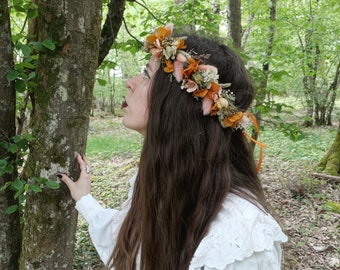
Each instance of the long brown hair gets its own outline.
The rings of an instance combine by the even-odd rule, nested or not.
[[[200,242],[207,232],[212,221],[216,217],[227,194],[233,192],[265,207],[263,192],[256,171],[253,155],[245,138],[240,130],[233,131],[229,128],[222,128],[216,117],[202,115],[202,102],[180,88],[180,84],[163,71],[161,66],[154,76],[150,97],[148,124],[140,161],[139,170],[136,181],[130,209],[123,223],[118,236],[118,240],[112,254],[109,266],[119,270],[132,270],[136,268],[136,256],[141,249],[141,269],[150,270],[186,270]],[[242,111],[246,111],[252,102],[254,95],[254,89],[241,60],[232,50],[209,39],[189,35],[186,40],[187,50],[193,50],[199,54],[210,54],[205,63],[218,67],[220,83],[231,83],[230,89],[236,96],[235,105]]]

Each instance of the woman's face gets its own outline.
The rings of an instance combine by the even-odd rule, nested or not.
[[[150,90],[151,86],[152,78],[155,73],[159,67],[159,62],[156,60],[150,59],[143,73],[136,76],[130,79],[126,82],[126,86],[128,90],[125,101],[122,107],[124,112],[123,120],[123,124],[128,128],[135,130],[144,135],[146,134],[146,129],[148,117],[148,94]]]

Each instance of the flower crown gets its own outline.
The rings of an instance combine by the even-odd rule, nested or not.
[[[267,146],[256,140],[244,131],[244,125],[249,121],[248,117],[252,120],[259,135],[260,131],[259,127],[255,118],[251,113],[240,111],[235,105],[235,94],[229,90],[231,83],[220,84],[218,81],[219,77],[217,67],[210,65],[201,65],[202,59],[210,57],[207,55],[199,55],[186,51],[185,41],[186,37],[175,37],[171,36],[173,31],[173,24],[167,24],[166,26],[157,28],[157,31],[147,37],[144,46],[146,50],[151,53],[153,57],[159,59],[163,68],[164,72],[174,75],[177,82],[181,82],[181,88],[192,94],[197,99],[202,98],[202,107],[204,115],[218,116],[218,119],[222,127],[226,128],[230,127],[234,130],[238,129],[242,129],[245,136],[260,147],[260,155],[257,167],[257,173],[260,170],[263,156],[263,148],[267,148]]]
[[[210,57],[207,55],[194,55],[189,52],[185,51],[186,47],[185,42],[186,37],[172,37],[173,24],[168,24],[164,27],[160,27],[156,32],[146,37],[145,48],[152,56],[160,60],[163,67],[164,72],[172,74],[175,78],[177,82],[182,82],[181,87],[196,98],[202,99],[202,107],[204,115],[217,115],[220,123],[225,128],[229,127],[233,129],[243,129],[243,125],[248,122],[247,116],[235,106],[235,97],[234,93],[227,89],[232,83],[219,84],[218,80],[219,78],[217,67],[210,65],[201,65],[202,59]]]

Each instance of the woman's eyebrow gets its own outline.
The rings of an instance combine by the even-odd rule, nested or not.
[[[150,65],[149,64],[148,62],[146,65],[146,71],[148,74],[150,78],[150,71],[152,74],[152,70]]]
[[[150,80],[150,75],[148,71],[148,66],[147,64],[143,70],[143,72],[144,76],[148,77]]]

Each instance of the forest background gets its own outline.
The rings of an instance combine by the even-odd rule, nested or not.
[[[126,79],[139,73],[146,61],[144,53],[140,52],[143,40],[150,30],[172,21],[178,29],[215,37],[232,47],[241,55],[256,85],[257,95],[252,111],[257,118],[262,130],[261,137],[271,147],[267,150],[261,175],[270,202],[277,211],[290,240],[284,247],[285,253],[284,269],[336,269],[339,265],[339,177],[340,149],[338,92],[340,68],[340,31],[339,24],[340,4],[338,0],[264,1],[257,0],[203,1],[196,0],[176,1],[138,1],[100,1],[84,0],[81,5],[75,0],[52,1],[0,0],[0,85],[0,269],[101,269],[95,252],[91,247],[83,220],[79,219],[67,189],[57,181],[57,172],[68,172],[75,180],[79,172],[74,159],[75,152],[87,154],[94,167],[94,193],[110,206],[117,206],[125,199],[129,176],[137,169],[141,138],[120,126],[120,105],[124,97]]]

